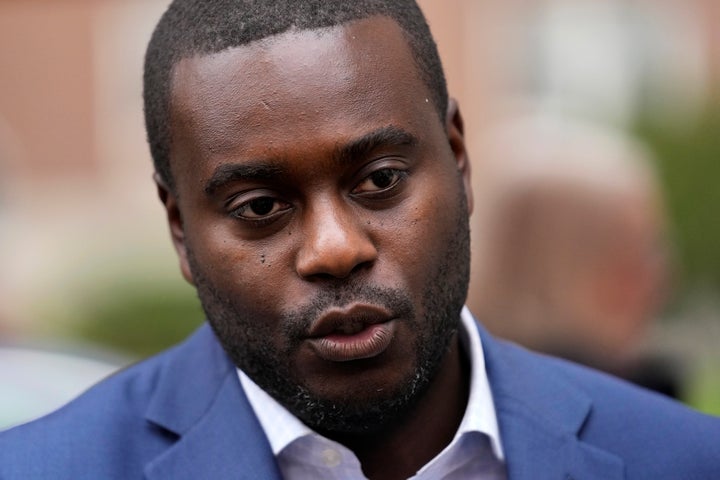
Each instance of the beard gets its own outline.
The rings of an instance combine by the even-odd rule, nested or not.
[[[372,434],[402,423],[434,379],[446,355],[451,341],[458,329],[461,310],[467,294],[470,258],[468,217],[464,191],[460,189],[454,228],[448,233],[441,259],[427,273],[423,290],[421,319],[415,310],[409,294],[402,290],[365,284],[359,279],[345,279],[329,285],[306,305],[283,314],[272,322],[266,322],[243,299],[222,292],[206,275],[188,246],[188,259],[201,303],[208,320],[221,344],[233,362],[259,386],[304,423],[317,432],[328,434]],[[291,360],[300,347],[312,323],[330,307],[348,305],[352,301],[380,305],[407,324],[407,331],[415,333],[413,371],[393,386],[380,391],[372,390],[359,395],[355,392],[342,398],[331,398],[309,390],[294,370]],[[268,340],[278,337],[278,331],[283,341],[279,345]]]

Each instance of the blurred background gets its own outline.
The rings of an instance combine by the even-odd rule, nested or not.
[[[458,98],[464,116],[476,191],[476,211],[473,217],[473,275],[468,304],[492,331],[533,348],[567,356],[633,380],[640,369],[646,380],[672,383],[672,394],[699,410],[720,415],[720,188],[720,3],[710,0],[425,0],[420,2],[439,45],[452,96]],[[0,392],[15,389],[13,405],[0,404],[6,424],[59,402],[112,370],[179,341],[203,320],[194,291],[182,281],[154,187],[142,116],[141,81],[144,47],[168,0],[2,0],[0,8],[0,348],[88,358],[96,368],[18,369],[29,362],[24,356],[0,356]],[[41,376],[70,377],[71,393],[41,390]],[[603,210],[612,202],[561,194],[568,185],[572,191],[597,191],[617,204],[614,210]],[[521,264],[520,257],[568,265],[562,272]],[[36,407],[17,399],[41,391],[48,405]],[[588,248],[576,254],[594,261],[581,263],[563,256],[579,245]],[[558,317],[593,328],[574,328],[551,320]],[[621,179],[639,179],[619,193]],[[518,218],[506,227],[496,223],[498,218]],[[601,188],[596,178],[619,180]],[[583,253],[602,243],[603,254]],[[597,315],[599,303],[609,307],[607,315]],[[623,221],[617,212],[637,212]],[[512,191],[526,200],[508,200]],[[524,244],[507,241],[516,238],[531,239]]]

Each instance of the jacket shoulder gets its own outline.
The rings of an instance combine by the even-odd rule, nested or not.
[[[703,414],[665,396],[636,386],[617,378],[571,362],[528,351],[520,347],[489,337],[487,341],[491,355],[489,359],[489,375],[494,376],[496,384],[491,383],[498,402],[514,403],[513,411],[522,409],[534,418],[561,419],[566,416],[568,410],[578,409],[581,403],[585,412],[573,426],[572,434],[585,444],[620,457],[625,464],[626,478],[682,479],[695,479],[720,478],[720,418]]]
[[[580,438],[598,447],[615,453],[625,459],[628,478],[720,478],[720,418],[701,413],[663,395],[636,386],[611,376],[573,365],[558,367],[568,379],[585,392],[592,400],[592,410],[580,432]]]
[[[0,479],[29,478],[141,478],[143,465],[165,448],[176,436],[145,420],[145,414],[162,375],[165,365],[182,352],[184,347],[180,345],[111,375],[59,409],[41,418],[0,433]]]

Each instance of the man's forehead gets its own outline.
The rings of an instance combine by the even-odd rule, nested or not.
[[[178,64],[175,72],[171,106],[172,128],[177,134],[191,135],[201,151],[223,151],[234,152],[251,147],[271,148],[270,141],[279,144],[289,129],[296,129],[295,142],[301,134],[317,136],[331,129],[340,136],[343,129],[356,129],[349,124],[351,116],[355,126],[363,124],[370,129],[391,125],[403,125],[408,128],[427,111],[434,113],[427,87],[422,81],[402,31],[395,22],[385,17],[374,17],[327,29],[286,32],[267,41],[229,49],[219,53],[186,59]]]
[[[361,67],[367,70],[373,67],[381,69],[389,67],[389,63],[397,64],[398,59],[405,57],[411,61],[404,64],[415,70],[410,49],[401,27],[389,17],[375,16],[335,26],[308,30],[294,29],[243,45],[208,54],[201,54],[183,58],[173,66],[173,79],[184,76],[197,80],[207,81],[228,69],[230,57],[235,65],[241,64],[244,80],[252,83],[251,76],[258,84],[279,75],[305,78],[316,74],[312,67],[322,62],[330,63],[333,68],[325,71],[324,80],[330,81],[328,74],[342,72],[348,74]],[[237,77],[238,68],[231,76]]]

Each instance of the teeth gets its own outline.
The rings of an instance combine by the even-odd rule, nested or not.
[[[356,334],[364,329],[364,324],[360,321],[352,321],[343,323],[338,327],[338,331],[343,334],[348,335]]]

